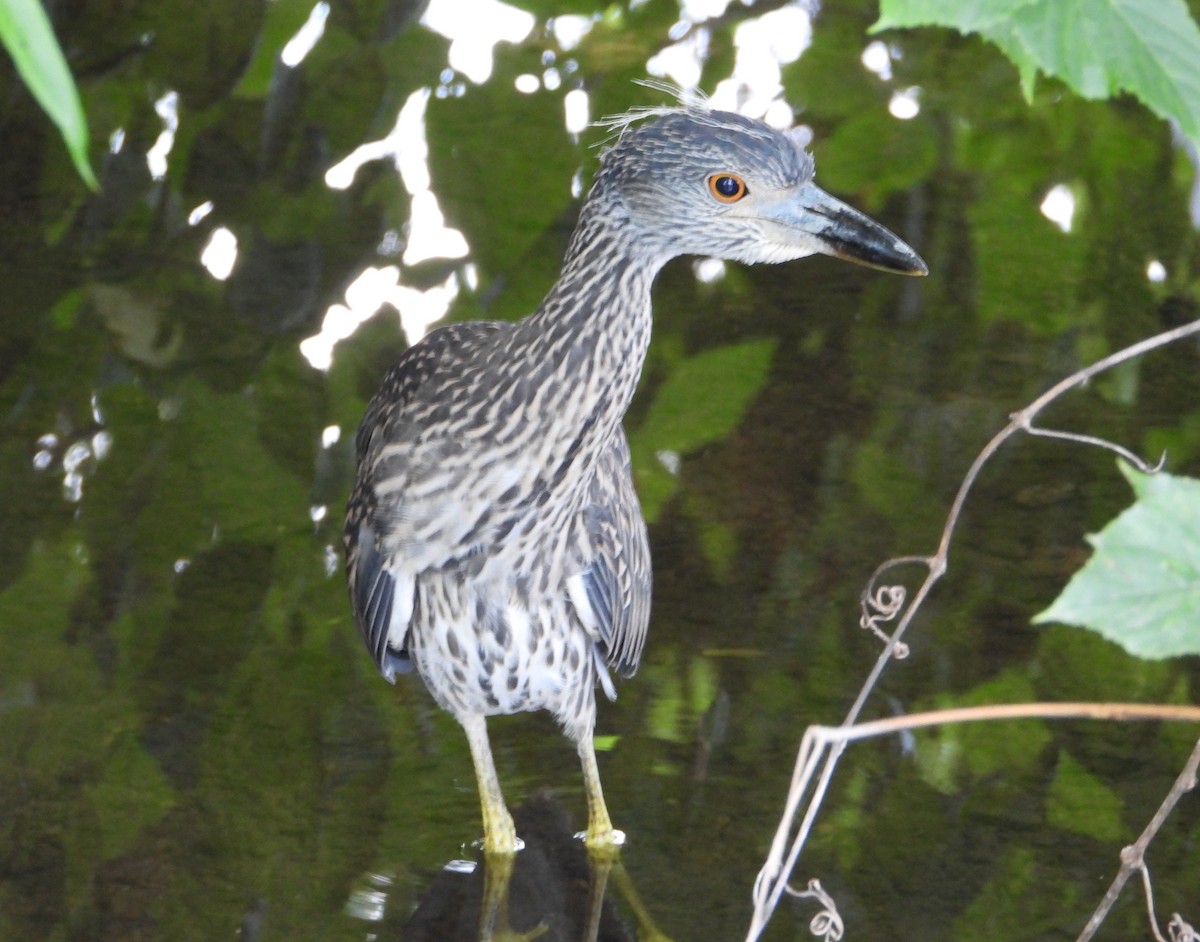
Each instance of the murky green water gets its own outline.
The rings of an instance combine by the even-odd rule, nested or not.
[[[310,6],[282,0],[269,4],[94,3],[59,24],[97,140],[123,130],[102,163],[103,194],[86,194],[41,115],[7,72],[0,110],[0,320],[0,939],[470,938],[478,922],[480,881],[442,871],[480,832],[467,743],[417,684],[379,681],[352,625],[337,549],[355,425],[382,372],[406,341],[391,305],[320,356],[321,343],[379,303],[359,277],[367,268],[410,327],[449,304],[449,317],[514,317],[531,311],[553,278],[603,131],[567,132],[566,94],[586,91],[590,119],[664,99],[636,84],[680,17],[676,3],[569,5],[588,19],[549,25],[541,3],[523,41],[498,43],[486,82],[404,3],[337,4],[315,49],[292,71],[273,65]],[[862,65],[873,4],[828,2],[776,97],[813,129],[819,182],[903,234],[930,263],[928,279],[900,280],[826,259],[713,273],[686,259],[671,264],[657,284],[655,341],[628,427],[651,531],[656,579],[650,642],[641,672],[600,708],[601,769],[614,822],[629,834],[600,938],[628,938],[638,920],[628,887],[670,939],[740,939],[804,726],[839,721],[870,667],[878,644],[857,626],[857,593],[887,556],[933,551],[952,494],[975,453],[1015,410],[1075,367],[1197,314],[1197,240],[1186,211],[1192,172],[1164,126],[1133,102],[1083,103],[1045,82],[1027,106],[1012,70],[987,46],[933,30],[892,36],[889,80]],[[1024,722],[855,745],[844,760],[796,880],[820,876],[856,938],[1054,939],[1075,937],[1195,741],[1195,730]],[[1141,663],[1078,629],[1030,625],[1087,555],[1084,539],[1130,500],[1109,456],[1060,443],[1020,439],[986,470],[957,537],[949,573],[908,636],[913,656],[891,667],[866,713],[876,717],[958,703],[1080,699],[1194,702],[1199,693],[1195,663]],[[511,926],[581,938],[587,868],[564,835],[583,824],[584,798],[573,751],[545,716],[494,721],[492,739],[508,800],[544,839],[513,876]],[[1200,473],[1199,351],[1181,344],[1104,378],[1054,407],[1047,421],[1120,441],[1182,473]],[[1160,912],[1196,912],[1198,810],[1185,801],[1151,850]],[[702,86],[711,90],[735,68],[735,30],[782,4],[765,4],[671,34],[685,44],[706,36]],[[404,178],[378,158],[328,185],[325,173],[423,105],[429,160],[422,164],[418,121],[398,132]],[[812,907],[783,905],[767,937],[805,938]],[[1038,209],[1059,184],[1075,199],[1069,233]],[[1114,937],[1145,932],[1132,896],[1110,919]],[[155,104],[174,89],[178,126],[167,152]],[[919,113],[899,121],[888,104],[913,87]],[[154,180],[145,157],[158,140],[167,172]],[[227,280],[219,265],[232,235],[237,257]]]

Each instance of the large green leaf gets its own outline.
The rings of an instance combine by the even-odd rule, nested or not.
[[[679,456],[726,437],[736,428],[749,404],[765,383],[775,347],[774,342],[759,340],[707,350],[680,362],[658,391],[644,423],[633,436],[631,444],[640,500],[647,520],[655,520],[664,503],[674,492],[678,480],[660,462],[665,452]]]
[[[872,31],[923,25],[943,25],[965,32],[978,31],[1009,19],[1023,8],[1037,4],[1041,0],[882,0],[880,7],[880,18],[872,27]]]
[[[962,3],[951,0],[883,0],[880,19],[873,30],[938,24],[966,33],[977,32],[998,45],[1019,69],[1027,94],[1038,71],[1057,77],[1086,99],[1104,98],[1123,91],[1135,95],[1160,116],[1176,121],[1191,141],[1200,142],[1200,32],[1182,0],[974,0]]]
[[[1096,552],[1049,608],[1034,618],[1037,623],[1057,621],[1092,629],[1139,657],[1161,658],[1200,653],[1200,481],[1166,474],[1146,475],[1122,467],[1139,500],[1089,540]]]
[[[0,0],[0,39],[8,50],[20,75],[35,98],[60,130],[71,158],[79,174],[91,188],[98,189],[98,184],[88,160],[88,129],[76,87],[67,64],[42,5],[36,0]]]

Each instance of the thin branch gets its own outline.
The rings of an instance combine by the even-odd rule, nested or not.
[[[814,774],[820,766],[820,776],[788,849],[789,828],[778,830],[767,861],[754,884],[755,915],[748,938],[753,939],[764,930],[771,913],[784,893],[797,893],[789,884],[789,878],[813,824],[832,777],[836,761],[850,742],[926,727],[988,721],[1009,721],[1021,719],[1085,719],[1105,721],[1160,721],[1200,723],[1200,707],[1164,704],[1069,702],[1036,702],[1032,703],[982,705],[931,711],[836,727],[813,725],[806,728],[797,758],[784,815],[784,822],[791,822]],[[759,920],[760,913],[766,913],[767,919]]]
[[[1167,939],[1163,936],[1158,927],[1153,897],[1153,884],[1148,866],[1144,862],[1138,869],[1142,877],[1143,889],[1147,909],[1147,913],[1151,931],[1157,942],[1167,942]]]
[[[1094,436],[1066,431],[1045,429],[1030,425],[1024,430],[1030,435],[1092,446],[1111,451],[1143,473],[1148,474],[1156,474],[1165,466],[1166,454],[1165,451],[1156,463],[1152,464],[1125,447],[1111,441]]]
[[[1139,871],[1145,873],[1144,880],[1149,880],[1144,858],[1146,850],[1182,796],[1196,787],[1198,770],[1200,766],[1200,740],[1198,740],[1182,770],[1147,826],[1133,844],[1123,848],[1120,854],[1121,866],[1100,903],[1077,938],[1077,942],[1090,942],[1105,919],[1131,876]],[[1147,898],[1151,922],[1155,926],[1154,933],[1159,935],[1153,912],[1152,898],[1147,885]],[[1174,927],[1182,926],[1191,931],[1177,914],[1170,923]],[[1172,937],[1181,934],[1177,928]]]
[[[870,597],[877,591],[875,584],[880,575],[894,566],[927,559],[930,570],[929,578],[935,583],[945,571],[951,540],[967,498],[983,467],[1007,440],[1022,431],[1049,437],[1066,437],[1074,434],[1043,429],[1034,426],[1034,420],[1041,411],[1064,393],[1085,384],[1095,376],[1133,358],[1200,332],[1200,319],[1146,339],[1114,353],[1072,374],[1054,385],[1023,409],[1011,415],[1009,424],[993,437],[978,454],[968,470],[951,506],[936,553],[931,557],[901,557],[883,564],[869,581],[864,597]],[[1162,460],[1155,466],[1135,456],[1122,446],[1090,436],[1076,436],[1073,440],[1106,448],[1124,456],[1140,469],[1161,468]],[[896,634],[902,634],[909,620],[907,614]],[[909,612],[916,610],[919,601],[915,598]]]
[[[935,554],[930,557],[905,556],[886,562],[875,571],[863,593],[863,618],[870,619],[870,600],[883,591],[877,584],[881,575],[895,566],[924,561],[929,571],[877,661],[849,711],[843,725],[855,723],[888,661],[902,648],[901,638],[932,588],[947,569],[951,541],[967,499],[984,466],[1007,440],[1021,432],[1061,437],[1073,433],[1058,433],[1038,428],[1035,432],[1034,419],[1043,409],[1066,392],[1083,385],[1102,372],[1150,351],[1200,332],[1200,319],[1146,339],[1107,356],[1058,382],[1023,409],[1011,415],[1010,422],[983,447],[967,471],[952,504]],[[1148,471],[1152,466],[1119,445],[1089,436],[1079,436],[1074,440],[1100,445],[1121,454],[1128,454],[1137,467]]]
[[[1095,437],[1034,427],[1034,419],[1044,408],[1065,393],[1089,382],[1093,377],[1124,362],[1200,332],[1200,319],[1138,342],[1104,358],[1058,382],[1023,409],[1011,416],[1010,422],[983,447],[970,466],[953,501],[935,554],[928,557],[911,556],[885,561],[871,577],[862,596],[860,624],[886,642],[842,724],[842,730],[854,726],[888,662],[908,654],[902,637],[933,587],[947,570],[950,545],[967,499],[983,467],[1007,440],[1022,431],[1107,448],[1126,458],[1142,470],[1158,470],[1163,462],[1154,467],[1122,446]],[[746,942],[756,941],[768,923],[789,880],[846,743],[836,743],[826,753],[826,746],[818,743],[809,728],[802,738],[784,811],[767,858],[755,882],[753,894],[755,906]],[[920,563],[929,570],[906,609],[903,605],[903,587],[878,585],[883,574],[900,565]],[[889,637],[879,625],[899,615],[899,622]],[[808,803],[801,822],[795,822],[800,802],[808,794]],[[813,785],[819,769],[819,780]]]
[[[850,727],[811,726],[819,741],[845,743],[933,726],[989,721],[1006,721],[1035,718],[1052,720],[1069,719],[1086,719],[1110,721],[1156,721],[1200,723],[1200,707],[1165,704],[1070,702],[1032,702],[1009,704],[996,704],[954,708],[910,714],[856,724]]]

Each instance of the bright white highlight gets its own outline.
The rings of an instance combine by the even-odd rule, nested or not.
[[[1146,270],[1146,275],[1149,281],[1153,283],[1161,283],[1165,281],[1167,277],[1167,271],[1164,265],[1158,259],[1153,259],[1148,264]]]
[[[333,424],[323,429],[321,439],[322,447],[326,449],[330,448],[340,440],[341,434],[341,427]]]
[[[431,190],[425,189],[412,194],[411,234],[408,246],[402,257],[403,264],[410,266],[429,259],[440,258],[463,258],[470,252],[465,238],[460,231],[447,227],[435,195]]]
[[[422,89],[411,94],[400,111],[393,135],[398,135],[399,139],[389,138],[396,145],[394,149],[395,165],[407,190],[416,198],[420,194],[429,190],[431,178],[428,166],[429,153],[425,129],[424,118],[430,94],[428,89]],[[414,205],[414,216],[418,209]]]
[[[363,163],[390,157],[399,172],[406,188],[413,197],[413,217],[409,224],[408,246],[404,248],[403,263],[410,266],[431,258],[465,258],[470,250],[462,233],[447,227],[436,197],[430,189],[430,151],[425,136],[425,109],[430,99],[430,89],[418,89],[409,96],[396,119],[396,125],[384,139],[361,145],[325,173],[325,184],[337,190],[346,190]]]
[[[411,215],[402,254],[399,238],[384,237],[388,255],[400,254],[403,265],[411,266],[432,258],[467,258],[470,249],[461,231],[448,227],[431,186],[424,115],[432,93],[428,87],[412,93],[399,112],[395,126],[385,139],[364,144],[326,172],[325,181],[333,189],[349,188],[359,167],[371,160],[391,159],[411,197]],[[398,265],[367,267],[347,289],[345,303],[332,305],[327,311],[319,333],[300,343],[301,352],[315,369],[327,370],[332,362],[334,347],[387,304],[400,312],[401,323],[410,345],[421,339],[433,323],[444,317],[460,290],[458,274],[451,273],[443,283],[423,291],[401,284]]]
[[[861,62],[868,70],[876,74],[881,80],[890,81],[892,77],[891,58],[887,45],[878,39],[868,44],[861,56]]]
[[[153,180],[162,180],[167,172],[167,159],[174,143],[175,135],[178,129],[178,93],[172,90],[167,92],[155,102],[155,110],[163,123],[163,130],[152,147],[146,154],[147,164]]]
[[[792,123],[790,107],[785,114],[776,103],[782,101],[782,67],[796,61],[812,41],[812,18],[805,4],[792,3],[739,24],[734,33],[734,44],[737,50],[734,68],[731,77],[719,83],[711,96],[714,106],[757,118],[763,118],[770,114],[772,125],[786,127]]]
[[[313,8],[306,22],[289,41],[281,52],[280,58],[283,64],[291,68],[297,67],[312,50],[323,35],[330,8],[329,4],[321,0]]]
[[[565,122],[568,133],[575,135],[582,133],[589,125],[590,117],[589,98],[587,92],[582,89],[574,89],[566,94],[564,101]]]
[[[767,124],[781,130],[786,130],[792,127],[795,117],[792,107],[782,97],[770,102],[761,118]]]
[[[529,35],[536,23],[535,15],[496,0],[432,0],[420,22],[426,27],[450,40],[449,65],[476,84],[482,84],[490,78],[494,62],[494,48],[499,42],[520,43]]]
[[[345,906],[345,911],[349,916],[369,922],[379,922],[383,920],[386,914],[386,906],[389,894],[381,890],[360,888],[353,890]],[[369,937],[374,938],[374,933],[368,933]]]
[[[85,462],[91,458],[91,451],[84,442],[76,442],[69,446],[62,459],[63,474],[63,497],[70,502],[77,503],[82,499],[84,478]]]
[[[554,17],[550,24],[550,28],[561,50],[568,51],[578,45],[592,28],[594,22],[591,18],[580,15],[565,14]]]
[[[411,93],[400,111],[395,126],[386,138],[359,146],[354,152],[326,172],[326,184],[335,189],[344,189],[350,186],[359,167],[371,160],[391,158],[412,198],[412,213],[408,243],[402,258],[403,264],[410,265],[432,258],[464,258],[470,251],[461,231],[447,227],[435,195],[431,190],[424,116],[431,93],[427,87]]]
[[[237,239],[233,232],[223,226],[213,231],[208,242],[200,256],[201,263],[215,279],[223,281],[229,278],[236,262],[237,254]]]
[[[325,182],[331,189],[342,190],[350,187],[359,168],[369,162],[390,157],[399,170],[407,148],[415,146],[421,150],[418,162],[423,160],[428,152],[424,141],[423,112],[430,93],[428,88],[423,88],[411,94],[400,111],[395,126],[385,138],[360,145],[349,155],[329,169],[325,175]],[[414,131],[412,113],[414,102],[418,103],[419,114],[416,128],[420,133],[420,141],[405,137]]]
[[[697,23],[722,16],[729,4],[730,0],[682,0],[681,7],[681,13],[684,19]]]
[[[110,454],[112,446],[113,440],[111,433],[106,430],[101,430],[93,435],[91,441],[91,449],[97,460],[103,460]]]
[[[457,276],[452,274],[441,284],[423,292],[399,283],[400,269],[396,266],[366,268],[346,291],[345,304],[334,304],[327,310],[319,333],[302,341],[299,349],[313,367],[325,371],[332,363],[333,349],[338,342],[352,335],[362,323],[374,316],[386,304],[400,311],[401,322],[410,344],[421,339],[431,324],[444,317],[459,290]]]
[[[920,111],[919,96],[921,91],[920,87],[915,86],[909,88],[895,91],[892,96],[888,108],[893,117],[902,120],[909,120],[917,116]]]
[[[704,64],[708,57],[709,45],[709,30],[696,27],[684,40],[666,47],[648,60],[646,67],[649,74],[656,77],[669,79],[681,87],[687,89],[695,88],[699,84]]]
[[[1048,192],[1040,205],[1040,209],[1043,215],[1066,233],[1071,232],[1076,205],[1075,196],[1065,184],[1057,184]]]
[[[696,279],[702,283],[709,284],[719,281],[726,276],[726,263],[720,258],[704,258],[692,263]]]
[[[213,201],[206,201],[193,209],[189,214],[187,218],[189,226],[195,226],[210,214],[214,208]]]
[[[38,450],[33,459],[33,465],[36,471],[45,471],[52,467],[56,459],[54,451],[60,444],[58,436],[53,433],[45,433],[37,439]]]

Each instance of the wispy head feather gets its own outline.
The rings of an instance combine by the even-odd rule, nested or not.
[[[610,133],[594,146],[605,146],[618,139],[630,126],[644,120],[679,113],[686,113],[701,117],[713,110],[708,94],[697,88],[688,89],[669,81],[652,78],[634,80],[637,85],[666,94],[675,99],[675,104],[636,106],[623,113],[605,116],[593,122],[593,126],[607,128]]]

